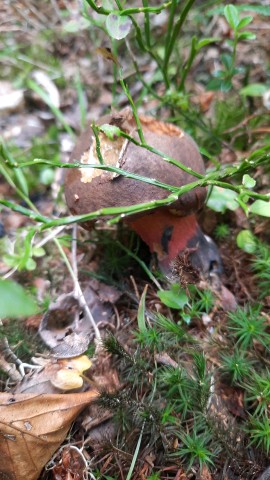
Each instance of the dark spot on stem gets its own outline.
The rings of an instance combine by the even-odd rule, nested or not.
[[[168,226],[167,228],[166,226],[162,234],[161,241],[162,248],[165,253],[168,253],[168,248],[170,240],[171,240],[174,227],[172,226]]]

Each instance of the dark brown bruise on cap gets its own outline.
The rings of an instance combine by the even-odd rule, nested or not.
[[[68,169],[65,179],[65,192],[67,204],[72,214],[86,214],[103,208],[127,206],[166,198],[170,192],[165,189],[143,182],[97,169],[83,168]],[[196,178],[164,160],[159,156],[122,138],[112,141],[107,138],[105,134],[101,134],[100,139],[101,146],[105,144],[105,163],[110,163],[129,172],[154,179],[173,186],[182,186],[196,180]],[[139,116],[145,140],[147,144],[189,167],[200,174],[204,174],[205,170],[203,161],[196,144],[189,135],[174,125],[162,122],[147,116]],[[79,138],[70,158],[70,163],[80,162],[99,163],[96,157],[95,139],[90,126]],[[198,187],[182,196],[167,208],[179,215],[184,216],[196,211],[202,206],[206,195],[206,188]],[[97,125],[109,124],[117,126],[134,138],[139,141],[135,120],[129,108],[117,113],[101,118]],[[111,148],[116,150],[112,159]],[[92,180],[89,176],[93,175]]]

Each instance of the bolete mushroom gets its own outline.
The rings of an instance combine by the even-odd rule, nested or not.
[[[197,187],[180,196],[168,206],[126,217],[124,221],[148,244],[150,251],[156,253],[162,270],[168,273],[172,261],[187,248],[190,249],[190,262],[207,275],[214,265],[220,265],[219,255],[214,243],[203,234],[194,215],[203,205],[207,192],[205,187]],[[166,189],[112,172],[99,169],[83,167],[68,169],[65,179],[65,192],[67,204],[72,214],[84,214],[108,207],[129,206],[168,197],[169,193]],[[193,175],[166,161],[160,156],[137,145],[122,136],[112,139],[108,138],[103,131],[99,131],[100,150],[105,164],[171,185],[180,187],[196,180]],[[140,115],[140,121],[145,141],[148,145],[201,174],[205,172],[204,163],[196,144],[188,134],[172,124],[163,122],[148,116]],[[78,162],[85,164],[100,164],[96,149],[96,139],[90,126],[80,137],[70,158],[71,163]],[[99,119],[98,126],[106,124],[118,127],[134,139],[139,140],[136,123],[130,108]],[[91,228],[91,224],[86,223],[84,228]]]

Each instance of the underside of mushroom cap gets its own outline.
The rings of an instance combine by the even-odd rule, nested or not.
[[[169,191],[154,185],[96,168],[89,168],[85,167],[68,169],[65,179],[65,189],[66,201],[72,214],[84,214],[108,207],[115,207],[128,206],[165,198],[169,195]],[[194,176],[167,162],[162,157],[134,144],[122,137],[118,137],[112,141],[101,131],[99,135],[101,150],[105,165],[115,166],[129,172],[160,181],[173,186],[181,186],[196,180]],[[202,158],[195,143],[189,135],[173,125],[162,122],[146,116],[139,116],[145,140],[150,146],[199,173],[204,174],[204,166]],[[90,164],[99,164],[96,149],[96,142],[91,126],[80,137],[70,159],[71,163],[79,162],[85,165]],[[206,188],[198,187],[178,198],[167,208],[181,216],[187,215],[198,210],[203,204],[206,194]],[[99,121],[98,125],[108,124],[117,126],[136,140],[139,141],[136,124],[130,109],[126,109],[121,112],[104,117]]]

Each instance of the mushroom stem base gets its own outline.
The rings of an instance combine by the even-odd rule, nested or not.
[[[177,256],[181,252],[186,248],[191,247],[191,241],[194,247],[194,239],[199,232],[202,233],[196,219],[195,215],[190,215],[185,217],[181,217],[165,210],[161,210],[134,220],[127,220],[127,222],[131,228],[135,231],[149,247],[152,253],[156,253],[160,266],[165,270],[169,269],[170,264]]]

